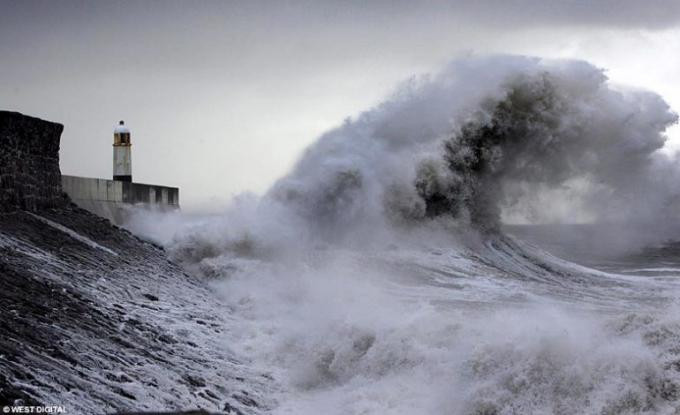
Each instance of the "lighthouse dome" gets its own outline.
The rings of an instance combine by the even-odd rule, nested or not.
[[[114,134],[127,133],[129,134],[130,132],[128,128],[124,125],[124,121],[120,121],[119,123],[114,130]]]

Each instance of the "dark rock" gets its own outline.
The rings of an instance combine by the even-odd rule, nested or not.
[[[243,415],[243,413],[237,408],[232,405],[228,402],[226,402],[224,407],[223,410],[224,411],[228,413],[228,414]]]
[[[182,377],[185,382],[190,385],[196,387],[204,387],[207,385],[206,384],[205,380],[198,376],[195,376],[187,374]]]
[[[157,301],[160,299],[156,296],[151,294],[146,293],[142,295],[152,301]]]
[[[163,334],[157,337],[158,342],[159,341],[168,344],[176,344],[179,342],[172,336],[167,334]]]
[[[209,389],[205,389],[205,391],[204,391],[207,396],[215,400],[217,400],[220,398],[217,395],[210,390]]]
[[[106,373],[105,377],[109,380],[121,383],[129,383],[133,380],[124,374],[117,375],[112,373]]]
[[[137,400],[135,396],[121,388],[113,388],[113,391],[118,394],[126,398],[133,400]]]
[[[259,405],[255,400],[247,396],[246,397],[247,393],[241,395],[235,394],[232,395],[233,398],[245,406],[258,408],[256,407],[259,407]]]
[[[39,406],[42,404],[28,395],[23,391],[11,385],[6,377],[0,374],[0,406],[9,406],[14,405],[17,401],[21,401],[25,405],[35,406]]]

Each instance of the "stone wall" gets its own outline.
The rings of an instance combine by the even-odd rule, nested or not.
[[[59,153],[60,137],[63,130],[63,125],[24,115],[16,112],[0,111],[0,213],[19,209],[33,211],[45,208],[65,206],[69,200],[62,191],[59,164]]]

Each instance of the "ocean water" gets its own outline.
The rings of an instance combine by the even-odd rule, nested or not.
[[[217,291],[229,301],[239,323],[230,334],[238,340],[232,346],[253,361],[257,368],[269,372],[279,385],[275,413],[316,414],[535,414],[676,413],[680,383],[680,323],[677,306],[679,268],[646,262],[642,268],[621,268],[618,273],[604,273],[559,260],[545,252],[503,237],[472,250],[451,245],[424,249],[393,246],[385,250],[361,251],[326,249],[299,264],[268,264],[217,259],[210,264],[212,272],[226,278],[213,281]]]
[[[677,250],[668,241],[676,237],[678,162],[665,148],[665,129],[678,119],[659,95],[609,84],[603,70],[581,61],[556,61],[512,55],[456,60],[436,74],[415,78],[398,87],[384,102],[324,134],[302,156],[294,168],[262,196],[240,195],[226,211],[212,215],[137,216],[129,228],[166,246],[171,256],[197,278],[205,278],[227,305],[224,311],[230,322],[224,343],[271,377],[276,403],[269,412],[281,414],[670,414],[680,412],[680,327]],[[507,227],[503,223],[600,223],[567,227]]]

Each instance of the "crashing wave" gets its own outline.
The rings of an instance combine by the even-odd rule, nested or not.
[[[535,221],[650,221],[662,224],[673,216],[678,171],[673,158],[660,151],[666,140],[664,130],[678,119],[659,95],[610,85],[602,70],[582,61],[554,61],[523,57],[498,56],[454,61],[439,74],[410,80],[385,102],[327,133],[308,148],[291,173],[280,180],[262,197],[241,197],[223,214],[151,229],[179,229],[175,235],[155,236],[168,247],[172,256],[196,274],[210,277],[240,319],[234,332],[242,334],[235,347],[267,367],[283,385],[279,409],[281,413],[405,413],[506,414],[531,413],[674,413],[680,388],[677,342],[680,328],[673,304],[678,288],[673,280],[606,273],[571,264],[501,233],[502,219],[513,216]]]
[[[551,206],[540,206],[541,193],[552,192],[551,202],[574,206],[572,216],[560,218],[569,223],[583,218],[617,220],[655,216],[668,217],[677,192],[668,177],[678,177],[673,159],[659,152],[666,140],[664,130],[678,119],[662,99],[653,93],[615,88],[607,82],[602,70],[580,61],[551,61],[513,57],[498,57],[453,63],[437,76],[407,84],[391,99],[325,135],[307,151],[292,173],[277,183],[267,196],[267,202],[280,203],[313,226],[340,233],[371,223],[409,223],[434,217],[447,216],[483,229],[497,229],[504,210],[516,211],[531,205],[533,219],[543,210],[549,211]]]

